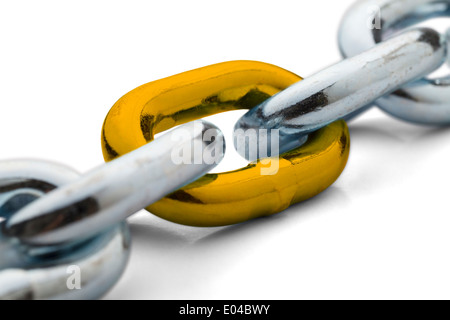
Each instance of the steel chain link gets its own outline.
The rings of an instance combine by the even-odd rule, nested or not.
[[[348,158],[350,141],[345,120],[350,120],[374,103],[392,115],[411,122],[439,125],[450,124],[449,78],[431,79],[424,78],[441,66],[447,58],[447,39],[432,29],[410,27],[429,18],[449,15],[450,1],[436,0],[364,0],[358,2],[346,13],[339,32],[339,41],[344,60],[304,80],[294,74],[275,66],[257,62],[237,61],[210,66],[146,84],[128,93],[113,106],[104,123],[102,137],[103,153],[108,163],[82,176],[72,170],[57,164],[38,161],[17,160],[0,162],[0,299],[96,299],[106,293],[120,277],[129,258],[130,240],[126,217],[145,207],[158,216],[177,223],[196,226],[215,226],[232,224],[282,211],[294,203],[307,199],[321,192],[336,180],[344,168]],[[205,175],[222,159],[225,148],[222,134],[218,128],[204,121],[192,121],[211,114],[237,109],[251,109],[235,125],[235,145],[240,153],[252,162],[248,167],[228,173]],[[82,290],[71,290],[66,271],[72,267],[79,268],[84,276]],[[256,155],[251,153],[252,144],[267,146],[273,132],[277,132],[278,151],[271,147],[265,158],[258,147]],[[173,162],[174,150],[192,150],[187,161]],[[265,175],[261,173],[270,161],[277,161],[278,169]],[[265,134],[248,138],[248,130],[266,129]],[[180,124],[180,126],[154,140],[154,135]],[[200,160],[192,146],[202,151]]]

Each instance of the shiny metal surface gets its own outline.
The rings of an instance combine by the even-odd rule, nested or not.
[[[346,124],[342,121],[333,124],[316,133],[301,147],[273,159],[265,157],[270,153],[266,152],[263,160],[253,162],[244,167],[228,172],[207,174],[194,182],[168,195],[146,208],[149,212],[169,221],[190,226],[203,227],[214,227],[234,224],[264,216],[275,214],[298,202],[311,198],[326,189],[339,177],[347,162],[350,145],[350,137]],[[207,66],[147,83],[130,91],[118,100],[111,109],[104,122],[102,133],[102,147],[105,160],[109,161],[129,152],[154,139],[155,134],[190,121],[221,112],[242,109],[250,109],[293,84],[302,80],[299,76],[279,67],[266,63],[254,61],[237,60]]]
[[[423,28],[409,31],[388,40],[363,53],[338,63],[317,73],[279,93],[251,110],[238,121],[235,127],[235,133],[239,129],[280,129],[280,152],[284,152],[283,145],[292,148],[292,141],[298,140],[300,136],[314,131],[332,122],[352,115],[379,97],[396,90],[410,81],[423,77],[439,67],[444,62],[446,51],[446,43],[436,31]]]
[[[228,73],[211,76],[204,68],[140,87],[118,102],[132,105],[132,110],[120,115],[116,104],[108,116],[102,135],[105,158],[112,161],[82,176],[70,169],[46,162],[26,161],[0,162],[0,299],[94,299],[100,297],[113,286],[120,277],[129,258],[130,240],[128,225],[124,220],[131,214],[152,203],[151,210],[161,217],[180,223],[198,226],[216,226],[232,224],[282,211],[294,203],[310,198],[330,185],[344,169],[349,153],[349,134],[344,119],[351,119],[367,109],[373,101],[389,113],[408,121],[429,124],[450,124],[450,109],[447,105],[449,78],[433,80],[423,78],[445,62],[448,47],[447,38],[430,29],[420,28],[397,34],[399,30],[431,17],[450,14],[450,1],[400,0],[364,0],[355,5],[347,14],[340,31],[341,51],[349,58],[283,90],[286,84],[296,82],[299,77],[273,67],[253,68],[252,74],[241,72],[255,62],[236,62],[210,68]],[[210,112],[253,107],[236,125],[235,129],[279,129],[280,142],[279,174],[261,181],[260,160],[234,172],[206,176],[186,186],[213,168],[223,156],[224,140],[220,131],[208,123],[200,121],[183,125],[149,143],[156,133]],[[219,150],[213,162],[197,161],[194,149],[189,163],[176,163],[173,158],[173,150],[193,150],[196,146],[203,150],[210,149]],[[68,286],[70,271],[75,269],[80,271],[82,286],[76,290]],[[381,30],[367,27],[367,23],[376,23],[377,11],[369,8],[380,9]],[[205,133],[208,129],[213,131],[214,140],[204,140]],[[152,91],[159,86],[170,90]],[[191,100],[185,104],[180,103],[186,98]],[[275,74],[285,74],[277,80]],[[279,82],[268,86],[264,82]]]
[[[61,257],[54,258],[55,252],[48,258],[43,255],[28,256],[29,262],[21,267],[11,268],[0,271],[0,299],[71,299],[97,299],[104,295],[118,280],[126,267],[130,250],[130,238],[128,225],[124,222],[92,240],[66,251],[61,251]],[[70,289],[67,284],[70,276],[70,272],[74,267],[78,269],[81,277],[81,285],[79,289]]]
[[[77,179],[79,175],[77,172],[70,168],[60,164],[38,160],[30,160],[17,159],[11,160],[0,161],[0,217],[6,220],[23,207],[43,195],[52,190],[57,186],[61,186]],[[34,260],[33,256],[29,250],[35,251],[25,247],[16,239],[12,239],[5,236],[0,231],[0,269],[16,267],[30,266]],[[0,224],[0,228],[3,227],[4,221]],[[52,248],[52,250],[57,250],[57,248]]]
[[[123,271],[128,260],[130,248],[130,238],[128,226],[123,222],[112,228],[107,228],[91,239],[53,246],[29,246],[22,243],[17,239],[8,237],[0,232],[0,299],[93,299],[101,297],[116,283]],[[0,161],[0,211],[7,222],[20,209],[41,196],[60,186],[67,184],[77,179],[79,175],[71,169],[54,163],[32,160]],[[67,286],[71,268],[76,268],[80,273],[80,288],[72,290]]]
[[[46,161],[36,160],[29,160],[18,159],[14,160],[8,160],[0,161],[0,218],[6,218],[23,206],[55,188],[57,186],[65,184],[78,178],[79,174],[71,168],[58,164]]]
[[[343,57],[351,57],[369,49],[402,29],[434,17],[450,16],[450,1],[446,0],[363,0],[355,3],[347,12],[342,21],[339,32],[339,44]],[[450,76],[438,79],[423,78],[400,89],[387,96],[378,99],[375,103],[386,112],[401,119],[419,124],[440,125],[450,125]],[[369,28],[372,20],[374,27],[377,19],[382,29]]]
[[[225,147],[222,133],[215,126],[203,121],[196,121],[181,126],[136,150],[97,168],[68,185],[59,188],[21,210],[5,222],[4,233],[9,236],[16,237],[29,244],[48,245],[68,242],[89,237],[125,219],[132,214],[207,173],[211,169],[222,159]],[[200,148],[189,156],[189,163],[175,163],[172,158],[172,150],[191,150],[195,145]],[[196,151],[214,150],[219,146],[212,163],[195,159]],[[215,137],[214,141],[205,141],[207,133]]]

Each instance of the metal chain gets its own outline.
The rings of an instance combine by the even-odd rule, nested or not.
[[[375,100],[400,88],[404,85],[427,75],[441,66],[446,56],[446,43],[442,40],[438,33],[430,29],[416,29],[402,34],[386,41],[367,51],[325,69],[294,85],[248,112],[236,123],[236,130],[254,128],[276,129],[280,130],[280,142],[281,146],[290,144],[292,140],[298,140],[300,136],[313,132],[339,119],[350,118]]]
[[[220,64],[192,71],[148,84],[133,90],[117,102],[108,115],[103,127],[102,144],[106,160],[110,162],[82,176],[67,167],[48,162],[20,160],[0,162],[0,299],[96,299],[106,293],[120,277],[129,258],[130,238],[126,218],[146,206],[154,213],[173,222],[199,226],[227,225],[279,212],[324,190],[336,180],[347,163],[349,148],[348,130],[342,119],[350,120],[374,103],[392,115],[411,122],[442,125],[450,123],[449,78],[431,79],[424,78],[443,64],[447,57],[447,39],[431,29],[417,28],[398,34],[402,29],[432,17],[449,15],[450,1],[438,0],[364,0],[358,2],[346,13],[339,32],[339,41],[344,60],[304,80],[283,69],[262,63],[243,61]],[[261,159],[238,171],[204,176],[222,159],[225,147],[222,132],[205,121],[190,121],[211,114],[235,109],[251,109],[235,125],[235,144],[242,140],[246,146],[237,150],[252,161],[257,159],[250,156],[251,142],[266,146],[273,129],[279,136],[279,149],[266,155],[280,165],[270,178],[263,178],[258,170],[262,170],[268,159]],[[187,162],[173,162],[173,150],[191,150],[193,145],[210,154],[209,161],[196,159],[195,150],[191,153]],[[67,269],[78,268],[85,276],[81,290],[68,290]],[[266,134],[248,140],[248,129],[267,129]],[[152,141],[155,134],[181,124],[178,128]],[[374,7],[379,8],[368,19],[367,14]],[[366,27],[369,20],[373,28]]]
[[[450,16],[450,0],[411,0],[405,1],[373,0],[365,0],[358,2],[348,10],[343,19],[339,31],[339,44],[343,58],[352,57],[373,47],[384,39],[396,34],[404,29],[431,18]],[[430,72],[423,74],[420,80],[408,84],[391,94],[377,99],[374,103],[388,113],[403,120],[415,123],[433,125],[450,125],[450,106],[448,102],[450,98],[450,76],[434,79],[425,78]],[[448,31],[439,41],[435,41],[433,45],[447,50],[450,42],[445,40],[449,35]],[[367,21],[377,21],[378,25],[373,29],[367,28]],[[367,16],[368,12],[372,12],[371,16]],[[426,63],[422,59],[419,64]]]
[[[0,299],[92,299],[99,298],[113,286],[124,271],[128,260],[130,249],[130,236],[127,222],[121,222],[112,227],[103,228],[97,235],[88,239],[81,239],[73,242],[57,244],[50,246],[29,246],[15,238],[8,237],[0,232],[0,271]],[[0,200],[0,217],[8,218],[13,217],[14,213],[30,202],[50,191],[60,186],[76,181],[81,175],[69,168],[55,163],[32,160],[11,160],[0,162]],[[67,270],[74,265],[84,277],[84,285],[78,290],[68,290],[67,283]]]

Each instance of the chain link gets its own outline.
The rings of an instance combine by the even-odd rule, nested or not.
[[[173,222],[199,226],[227,225],[282,211],[292,204],[316,195],[334,182],[343,170],[347,161],[350,142],[347,127],[342,119],[350,120],[375,103],[388,113],[408,121],[429,124],[449,124],[450,120],[448,78],[431,80],[425,77],[442,65],[447,57],[447,39],[431,29],[417,28],[398,34],[402,29],[432,17],[447,16],[450,11],[450,1],[422,0],[362,0],[346,13],[339,32],[339,42],[343,56],[348,58],[304,80],[287,71],[272,65],[246,61],[230,62],[207,67],[144,85],[128,93],[113,106],[104,123],[102,139],[103,152],[108,163],[82,176],[67,167],[47,162],[21,160],[0,162],[0,299],[92,299],[100,297],[120,278],[129,258],[130,238],[126,217],[147,206],[154,213]],[[279,153],[266,154],[279,161],[280,167],[271,177],[261,177],[262,159],[234,172],[203,176],[222,159],[225,146],[220,130],[208,123],[201,121],[183,124],[207,115],[235,109],[251,109],[235,125],[235,145],[240,138],[246,147],[237,151],[253,161],[249,154],[251,141],[263,145],[261,136],[246,140],[246,130],[276,129],[279,136]],[[192,145],[200,146],[201,151],[215,149],[213,162],[195,161],[194,151],[188,162],[174,163],[173,149],[191,150]],[[67,271],[76,265],[85,276],[81,290],[71,291],[67,285]],[[181,126],[153,141],[154,135],[177,125]],[[207,130],[212,130],[215,139],[203,139]],[[369,8],[377,8],[368,18]],[[182,139],[173,141],[174,134]]]
[[[31,246],[7,236],[0,232],[0,270],[5,270],[0,273],[0,299],[95,299],[104,295],[116,282],[124,270],[128,260],[130,249],[130,237],[127,222],[121,222],[114,227],[102,228],[101,232],[90,238],[82,239],[67,243],[60,243],[49,246]],[[57,188],[75,181],[79,178],[79,174],[71,169],[55,163],[32,160],[11,160],[0,162],[0,200],[0,216],[8,219],[9,216],[36,199]],[[68,276],[67,271],[72,266],[76,266],[83,277],[83,286],[78,290],[68,290],[67,283]],[[4,220],[0,225],[3,229]]]
[[[446,56],[446,44],[435,30],[421,28],[406,32],[390,39],[367,51],[338,63],[321,71],[294,85],[248,112],[236,123],[236,130],[254,128],[276,129],[280,130],[280,146],[288,145],[292,140],[296,141],[301,136],[317,130],[337,120],[350,117],[364,109],[375,100],[398,89],[411,81],[416,80],[432,72],[442,65]]]
[[[50,245],[68,242],[93,236],[107,227],[124,220],[132,214],[202,176],[213,168],[223,158],[224,142],[222,133],[214,126],[204,121],[196,121],[181,126],[169,133],[163,135],[153,142],[131,152],[84,175],[72,183],[61,187],[29,205],[15,214],[4,223],[3,232],[7,236],[20,238],[24,242],[35,245]],[[202,149],[219,147],[214,160],[208,163],[203,161],[197,164],[193,162],[177,164],[171,161],[172,150],[189,148],[193,145],[199,145]],[[204,135],[209,129],[216,140],[210,141],[204,141]],[[175,136],[182,138],[175,141],[171,138]]]
[[[385,39],[397,34],[405,29],[432,18],[450,16],[450,0],[364,0],[359,1],[348,10],[343,19],[339,31],[339,45],[344,58],[352,57],[370,49]],[[424,72],[420,80],[408,84],[393,92],[374,101],[375,104],[388,113],[403,120],[410,122],[429,125],[450,125],[450,76],[434,79],[426,78],[431,72]],[[442,35],[439,41],[435,38],[429,38],[430,44],[448,51],[446,41],[447,35]],[[367,27],[367,21],[378,21],[379,25],[375,22],[373,29]],[[420,64],[426,62],[422,60]]]
[[[152,204],[148,209],[151,213],[167,220],[185,225],[207,227],[221,226],[239,223],[255,218],[280,212],[293,204],[309,198],[323,191],[337,179],[344,168],[348,158],[350,137],[345,122],[340,122],[327,127],[319,132],[304,145],[278,157],[253,162],[246,167],[231,172],[210,174]],[[250,109],[274,94],[301,80],[301,78],[283,69],[266,63],[250,61],[232,61],[205,67],[146,84],[126,94],[113,106],[104,123],[103,138],[103,150],[106,160],[110,160],[152,140],[155,134],[161,131],[197,118],[229,110]],[[263,134],[267,141],[269,134]]]

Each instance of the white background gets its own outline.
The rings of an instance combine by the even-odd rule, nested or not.
[[[229,227],[201,229],[176,225],[142,212],[130,219],[134,244],[129,266],[115,288],[107,295],[107,299],[311,299],[450,298],[450,219],[448,200],[450,129],[429,128],[405,124],[374,109],[350,124],[352,148],[348,166],[338,181],[324,193],[275,216]],[[0,120],[1,158],[42,158],[65,163],[83,172],[103,163],[100,145],[101,125],[109,109],[123,94],[144,83],[184,71],[223,61],[242,59],[264,61],[283,67],[305,77],[340,59],[336,41],[337,28],[341,17],[353,0],[275,1],[93,1],[10,1],[0,0]],[[212,120],[228,134],[239,113],[215,116]],[[226,161],[218,170],[236,168],[246,163],[233,153],[230,139]]]

